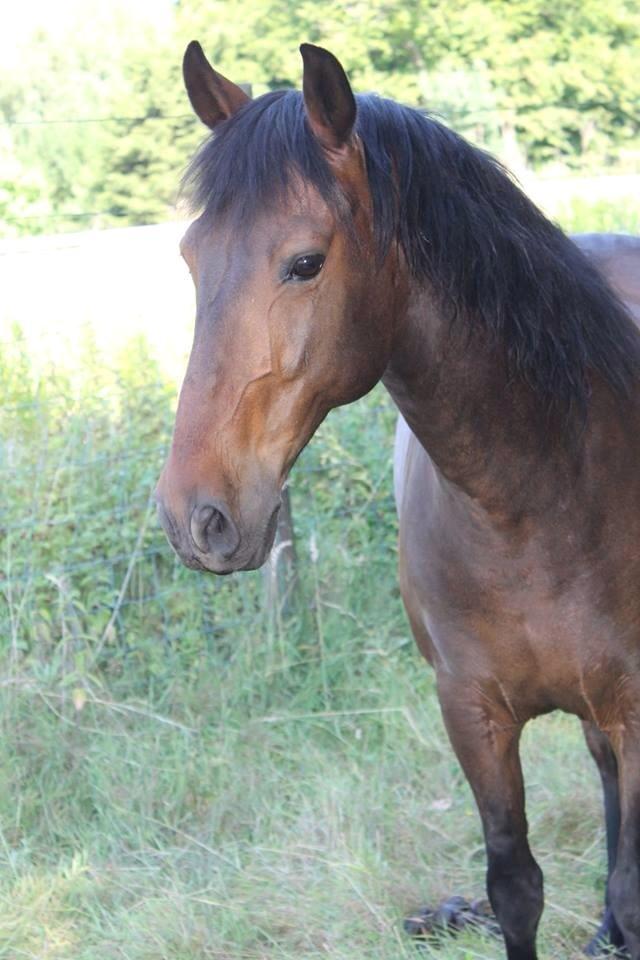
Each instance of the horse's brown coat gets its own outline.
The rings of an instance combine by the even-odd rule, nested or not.
[[[640,956],[640,383],[625,398],[593,371],[586,419],[547,408],[525,380],[515,379],[496,340],[480,327],[471,332],[449,322],[428,284],[413,281],[399,245],[392,244],[383,263],[377,262],[362,146],[351,130],[352,96],[341,67],[330,54],[306,46],[304,90],[308,120],[350,207],[354,230],[347,231],[315,190],[300,181],[275,210],[257,212],[249,231],[238,230],[223,216],[213,231],[206,218],[192,225],[182,246],[197,288],[198,309],[193,349],[179,403],[173,445],[158,487],[161,514],[170,539],[186,563],[221,573],[259,565],[270,547],[281,486],[293,461],[331,407],[357,399],[381,378],[401,411],[396,460],[396,488],[400,519],[400,571],[402,591],[416,641],[436,672],[439,696],[451,740],[476,796],[487,843],[489,893],[504,934],[509,960],[536,960],[535,933],[542,908],[542,877],[528,846],[518,742],[523,724],[556,707],[580,716],[604,781],[609,839],[611,904],[598,937],[626,943],[633,960]],[[594,235],[578,240],[635,312],[640,306],[640,241]],[[185,76],[194,108],[213,127],[241,98],[192,46],[185,59]],[[323,269],[309,281],[288,282],[282,267],[304,253],[325,256]]]

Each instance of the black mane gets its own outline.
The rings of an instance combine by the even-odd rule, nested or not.
[[[626,311],[591,264],[570,239],[535,207],[498,162],[434,119],[389,100],[370,95],[357,97],[357,130],[365,149],[379,256],[383,257],[394,237],[400,241],[413,276],[430,284],[452,317],[483,326],[503,343],[512,374],[522,377],[552,406],[584,408],[589,397],[589,371],[597,371],[615,391],[625,392],[640,370],[640,341]],[[292,187],[294,175],[312,184],[343,219],[346,209],[339,187],[306,122],[301,94],[292,90],[266,94],[246,105],[202,145],[186,172],[185,183],[192,188],[192,204],[208,216],[228,214],[244,225]]]

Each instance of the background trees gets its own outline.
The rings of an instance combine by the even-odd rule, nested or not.
[[[100,225],[153,222],[170,216],[175,205],[180,170],[204,131],[190,115],[180,76],[181,51],[187,40],[198,36],[213,62],[237,81],[252,83],[255,94],[300,83],[300,60],[297,48],[302,39],[327,45],[342,59],[357,89],[375,91],[436,112],[466,136],[503,155],[508,162],[579,169],[613,166],[634,172],[640,161],[638,114],[640,72],[632,65],[640,46],[640,13],[635,0],[566,0],[562,4],[543,0],[327,0],[322,4],[306,0],[293,5],[281,0],[180,0],[148,7],[154,18],[141,6],[114,4],[104,13],[96,2],[81,4],[63,32],[41,29],[22,39],[20,59],[0,70],[0,214],[4,233],[52,231],[85,223]]]

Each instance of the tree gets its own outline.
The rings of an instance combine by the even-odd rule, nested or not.
[[[218,67],[236,79],[253,81],[258,90],[299,84],[300,68],[297,46],[302,39],[326,45],[342,59],[357,90],[373,90],[440,113],[464,132],[469,130],[490,143],[497,125],[505,132],[514,129],[532,164],[560,158],[580,163],[586,150],[601,156],[639,138],[637,105],[640,100],[640,75],[633,66],[640,40],[640,13],[635,0],[614,0],[606,5],[597,0],[570,0],[554,4],[547,0],[412,0],[400,3],[389,0],[329,0],[321,5],[305,0],[293,6],[280,0],[236,0],[230,3],[181,0],[178,4],[178,34],[185,40],[198,36]]]
[[[96,206],[121,223],[151,223],[165,220],[174,215],[178,198],[180,173],[205,132],[191,111],[183,86],[179,59],[175,54],[175,46],[137,46],[131,53],[124,64],[121,89],[109,104],[110,115],[128,118],[111,124],[105,136],[105,149],[101,159],[100,174],[93,187]]]
[[[163,24],[145,22],[125,0],[106,5],[84,0],[65,33],[39,31],[21,51],[13,68],[0,68],[0,212],[5,233],[94,225],[155,222],[174,215],[180,174],[196,145],[208,133],[193,116],[181,81],[180,62],[187,40],[198,38],[215,66],[237,82],[251,83],[255,94],[283,87],[299,87],[302,68],[297,46],[304,40],[327,46],[342,59],[356,90],[377,92],[429,110],[477,142],[504,155],[517,146],[529,164],[538,166],[558,161],[578,167],[613,162],[626,150],[640,155],[637,106],[640,101],[640,74],[635,64],[640,43],[640,11],[635,0],[563,0],[350,0],[301,0],[293,6],[286,0],[179,0],[166,6]]]

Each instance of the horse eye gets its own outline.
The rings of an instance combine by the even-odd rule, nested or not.
[[[312,254],[299,257],[293,264],[290,272],[290,276],[296,279],[303,280],[311,279],[319,273],[324,263],[325,259],[324,255],[320,254]]]

